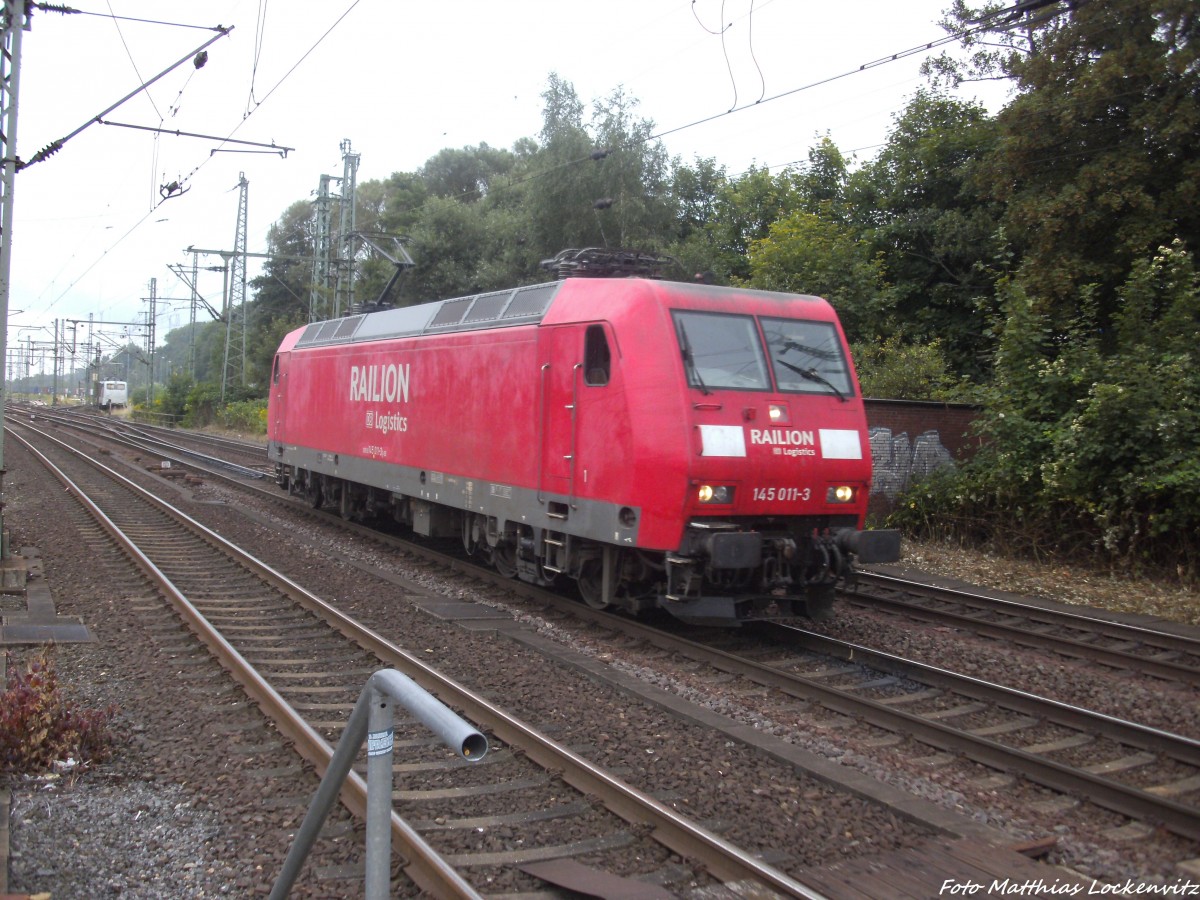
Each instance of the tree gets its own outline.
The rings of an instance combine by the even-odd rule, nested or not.
[[[604,155],[598,162],[596,177],[599,194],[596,198],[598,224],[604,245],[638,250],[657,251],[665,245],[674,226],[675,212],[670,192],[669,161],[662,143],[652,139],[654,122],[636,116],[638,101],[618,87],[606,98],[593,104],[592,127],[594,139]]]
[[[552,72],[542,96],[545,102],[539,149],[529,161],[525,196],[530,209],[531,240],[547,259],[565,248],[603,245],[594,203],[603,196],[601,184],[596,174],[597,163],[603,159],[602,152],[584,126],[583,107],[572,85]]]
[[[847,214],[847,187],[850,173],[848,161],[827,133],[809,150],[807,163],[800,171],[796,179],[796,187],[802,207],[806,212],[823,215],[843,222]]]
[[[717,195],[728,180],[724,166],[718,165],[715,159],[711,158],[696,158],[692,166],[685,165],[674,159],[672,166],[670,190],[675,216],[676,233],[679,240],[685,240],[695,233],[700,232],[715,221],[717,214]]]
[[[979,379],[985,372],[994,348],[990,339],[997,315],[994,262],[1002,256],[1001,205],[985,196],[977,176],[979,162],[995,145],[995,125],[981,106],[920,90],[898,117],[880,156],[849,178],[851,198],[845,205],[881,257],[894,300],[893,327],[920,344],[939,339],[952,369]]]
[[[1194,136],[1200,132],[1200,75],[1196,38],[1200,23],[1192,3],[1181,0],[1122,0],[1034,7],[1023,22],[1026,37],[993,60],[995,70],[1014,79],[1018,96],[999,114],[999,140],[985,167],[992,197],[1007,204],[1004,228],[1018,255],[1020,282],[1058,329],[1076,314],[1074,302],[1082,285],[1095,285],[1097,324],[1106,334],[1118,310],[1120,289],[1136,262],[1180,237],[1189,248],[1200,243],[1200,151]]]
[[[756,241],[749,247],[750,285],[762,289],[823,296],[834,305],[850,340],[864,340],[880,334],[880,316],[887,303],[881,262],[868,244],[860,241],[850,229],[811,213],[797,212],[769,224],[767,237]]]
[[[713,253],[712,267],[722,279],[748,280],[750,276],[749,250],[753,243],[768,237],[771,225],[797,208],[798,204],[794,173],[786,169],[774,177],[766,167],[752,166],[747,172],[722,184],[716,199],[716,215],[708,230]]]
[[[418,219],[411,231],[414,260],[418,263],[404,284],[404,295],[411,302],[418,303],[475,293],[481,289],[477,276],[484,244],[483,218],[478,205],[465,204],[448,198],[432,196],[422,205]]]
[[[428,160],[418,173],[427,191],[433,195],[469,203],[483,199],[495,179],[512,171],[516,161],[512,152],[489,147],[485,142],[477,147],[470,146],[459,149],[444,149]]]
[[[620,88],[592,104],[590,121],[584,123],[583,106],[571,85],[552,73],[543,96],[545,103],[540,147],[528,160],[528,173],[523,177],[529,239],[547,259],[563,249],[594,246],[659,251],[670,239],[675,220],[669,180],[669,161],[661,142],[652,139],[654,123],[636,116],[637,101]]]

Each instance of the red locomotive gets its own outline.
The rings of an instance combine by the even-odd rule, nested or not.
[[[570,577],[588,604],[638,613],[659,607],[688,622],[721,625],[830,612],[835,581],[849,573],[852,557],[875,563],[897,559],[900,539],[894,531],[862,531],[872,474],[863,403],[841,328],[830,305],[820,298],[638,278],[568,278],[561,281],[312,323],[287,335],[275,356],[269,410],[269,453],[280,485],[352,518],[386,515],[429,537],[460,537],[468,550],[486,556],[502,572],[539,585]]]

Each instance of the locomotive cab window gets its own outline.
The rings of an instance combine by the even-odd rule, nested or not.
[[[273,371],[273,384],[278,384],[280,380],[280,360],[278,355],[274,358]]]
[[[584,379],[586,384],[590,386],[603,386],[609,383],[611,376],[611,354],[608,342],[602,326],[598,325],[592,325],[587,328],[585,338]]]
[[[749,390],[767,390],[771,386],[754,317],[675,310],[673,314],[677,338],[689,385],[705,391],[714,388]]]
[[[832,393],[843,399],[854,394],[853,384],[847,359],[836,329],[832,323],[789,319],[763,318],[761,324],[766,337],[778,390],[785,392],[816,393]]]

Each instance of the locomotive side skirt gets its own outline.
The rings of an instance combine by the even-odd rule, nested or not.
[[[388,494],[390,502],[419,502],[495,518],[502,527],[508,523],[553,531],[567,531],[574,536],[628,546],[637,546],[640,510],[606,502],[544,493],[510,484],[483,481],[456,474],[331,454],[309,448],[282,447],[274,454],[279,465],[295,473],[317,473],[326,477],[378,489]],[[457,537],[459,530],[448,531],[437,514],[423,508],[413,524],[414,531],[426,537]]]

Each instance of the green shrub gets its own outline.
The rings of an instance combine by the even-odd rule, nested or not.
[[[954,402],[973,402],[976,398],[974,391],[967,382],[955,378],[950,372],[939,340],[925,344],[906,343],[900,337],[894,336],[880,342],[853,343],[851,349],[863,394],[869,398]]]
[[[899,500],[889,520],[917,536],[958,537],[989,544],[998,549],[1076,556],[1129,572],[1159,571],[1193,584],[1200,575],[1200,306],[1200,289],[1190,256],[1176,245],[1135,266],[1122,292],[1122,312],[1109,329],[1097,327],[1088,290],[1080,291],[1078,319],[1063,333],[1052,334],[1030,299],[1012,290],[1006,301],[1008,316],[981,422],[986,444],[973,461],[910,488]]]
[[[266,434],[267,410],[267,400],[245,400],[226,404],[217,410],[217,420],[220,425],[231,430],[245,433],[258,434]]]
[[[216,420],[217,410],[221,403],[221,393],[220,386],[209,382],[198,382],[188,392],[185,403],[185,417],[183,423],[185,427],[194,428],[201,428],[213,424]]]

